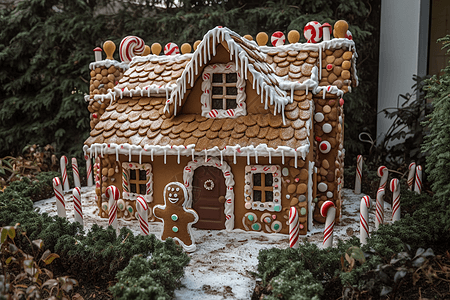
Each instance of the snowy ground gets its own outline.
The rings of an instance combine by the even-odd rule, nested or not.
[[[287,248],[289,243],[289,236],[281,234],[266,234],[236,230],[232,232],[194,229],[194,237],[198,248],[195,252],[190,254],[191,260],[189,264],[185,269],[185,275],[182,281],[183,287],[175,291],[175,299],[250,299],[255,285],[255,278],[248,272],[255,272],[258,262],[257,258],[259,250],[275,247],[280,248]],[[350,190],[343,189],[343,209],[341,221],[334,228],[334,245],[338,239],[347,239],[353,235],[359,236],[359,213],[360,201],[363,194],[357,195]],[[81,190],[85,228],[89,228],[95,223],[101,226],[108,226],[108,220],[99,217],[95,201],[94,188],[83,187]],[[36,210],[56,216],[56,197],[39,201],[34,204]],[[324,224],[316,224],[312,231],[302,238],[322,247],[323,232]],[[118,219],[119,227],[126,226],[136,234],[140,234],[138,221],[126,221]],[[65,196],[68,219],[73,222],[74,218],[73,200],[70,193]],[[160,237],[162,227],[161,223],[151,223],[150,232]],[[369,225],[372,231],[374,227],[374,200],[372,200],[369,219]],[[385,204],[385,218],[387,222],[391,222],[391,208],[389,204]]]

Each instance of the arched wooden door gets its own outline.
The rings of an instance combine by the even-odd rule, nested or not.
[[[221,170],[215,167],[203,166],[197,168],[194,173],[193,182],[193,189],[192,193],[193,201],[193,209],[199,214],[199,221],[195,224],[193,226],[200,229],[225,229],[224,203],[226,191],[225,179]]]

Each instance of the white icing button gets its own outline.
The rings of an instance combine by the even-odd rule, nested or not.
[[[323,141],[319,144],[319,148],[321,152],[325,154],[330,152],[331,150],[331,144],[327,141]]]
[[[318,184],[318,189],[320,192],[324,192],[327,191],[328,187],[326,183],[322,182]]]
[[[324,119],[324,115],[322,113],[318,112],[319,113],[316,113],[314,118],[316,122],[322,122]]]
[[[290,199],[290,195],[288,193],[286,196],[286,199]]]
[[[342,116],[339,116],[339,123],[342,124],[343,122]]]
[[[326,195],[328,199],[329,198],[332,198],[333,197],[333,193],[329,191],[328,191]]]
[[[289,171],[288,168],[283,168],[282,171],[282,175],[284,176],[288,176],[289,175]]]
[[[331,124],[327,123],[325,123],[322,127],[323,132],[326,133],[330,133],[332,131],[332,127]]]

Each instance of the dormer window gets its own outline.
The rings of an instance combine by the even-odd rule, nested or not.
[[[246,97],[245,92],[245,82],[240,73],[236,71],[235,63],[231,62],[227,64],[216,64],[205,67],[202,78],[203,79],[202,88],[203,93],[201,97],[202,109],[202,115],[209,118],[231,118],[246,115],[246,106],[245,101]]]

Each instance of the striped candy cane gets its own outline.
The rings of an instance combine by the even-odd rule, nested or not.
[[[400,191],[399,180],[397,179],[392,179],[390,183],[390,188],[393,194],[393,198],[392,215],[392,221],[394,222],[400,220]]]
[[[381,223],[382,225],[384,221],[384,202],[383,198],[385,193],[385,189],[381,187],[380,187],[377,192],[376,205],[376,212],[375,225],[376,229],[378,229]]]
[[[333,241],[333,232],[335,220],[336,211],[334,203],[331,201],[325,201],[322,206],[320,210],[321,215],[326,218],[324,234],[323,246],[326,247],[332,247]]]
[[[422,187],[422,169],[421,165],[418,165],[416,168],[416,173],[415,180],[414,191],[419,194],[421,193]]]
[[[53,178],[53,187],[56,198],[56,203],[58,216],[66,218],[65,201],[64,196],[63,194],[61,182],[59,178],[58,177],[54,177],[56,178]]]
[[[297,207],[290,207],[289,216],[289,233],[290,237],[289,238],[289,246],[292,248],[298,248],[299,240],[299,231],[298,212],[296,208]]]
[[[380,166],[377,171],[378,178],[379,176],[380,178],[379,189],[383,188],[384,189],[386,188],[387,178],[388,180],[388,175],[389,171],[388,171],[387,167],[383,166]]]
[[[77,160],[76,158],[72,158],[72,167],[74,179],[74,186],[77,187],[81,187],[79,172],[78,167]]]
[[[369,218],[370,198],[370,197],[366,195],[361,199],[360,208],[360,241],[362,245],[366,244],[367,243],[367,239],[369,235],[369,222],[368,224]]]
[[[362,175],[363,159],[362,155],[358,155],[357,160],[356,172],[355,185],[355,192],[356,194],[360,194],[361,192],[361,185]]]
[[[87,180],[87,186],[93,186],[93,182],[92,175],[93,177],[92,168],[92,163],[91,158],[87,155],[84,157],[86,161]]]
[[[148,206],[145,200],[142,196],[138,196],[137,199],[136,205],[136,209],[138,214],[139,223],[140,225],[141,231],[144,235],[148,235],[149,233],[148,214]]]
[[[81,195],[81,191],[79,187],[75,187],[73,190],[73,200],[75,213],[75,221],[79,223],[83,226],[83,215],[82,208]]]
[[[68,163],[68,160],[66,156],[61,156],[60,163],[61,170],[62,176],[63,185],[64,189],[63,188],[64,192],[66,192],[70,189],[68,180],[67,171],[66,167]]]
[[[415,173],[416,165],[413,161],[409,166],[409,170],[407,182],[409,190],[413,190],[414,181],[414,177]]]
[[[109,225],[112,225],[114,229],[117,229],[118,225],[117,220],[117,201],[119,198],[119,192],[118,187],[110,185],[112,186],[108,186],[105,192],[106,197],[110,198],[109,199]]]
[[[96,170],[95,178],[95,182],[96,188],[100,188],[100,171],[101,173],[100,166],[100,158],[96,158],[95,162],[94,167]]]

